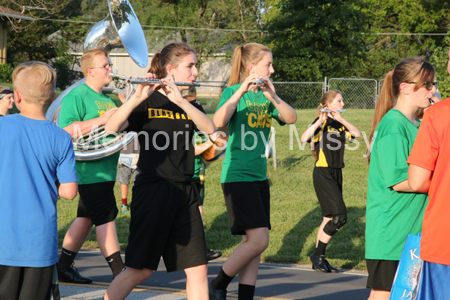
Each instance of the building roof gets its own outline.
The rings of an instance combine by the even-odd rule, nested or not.
[[[0,16],[3,17],[3,16],[11,18],[20,19],[31,21],[34,21],[35,19],[19,12],[13,10],[9,8],[2,6],[0,6]]]

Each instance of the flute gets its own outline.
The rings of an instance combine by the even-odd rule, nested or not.
[[[162,80],[160,79],[151,79],[141,78],[137,78],[129,77],[131,78],[127,80],[127,83],[132,84],[144,84],[159,83],[164,84]],[[194,82],[190,83],[180,82],[174,82],[175,85],[180,86],[193,86],[197,87],[200,86],[200,83]]]
[[[261,78],[262,79],[255,79],[252,83],[253,86],[258,86],[262,85],[266,83],[266,80],[265,80]]]
[[[320,109],[320,112],[331,112],[334,110],[328,109]],[[342,110],[336,110],[336,112],[342,113],[340,112],[345,112],[345,109],[340,109]]]

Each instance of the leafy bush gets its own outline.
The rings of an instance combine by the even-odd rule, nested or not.
[[[12,65],[5,63],[4,64],[0,64],[0,81],[3,82],[12,82],[12,75],[14,68]]]

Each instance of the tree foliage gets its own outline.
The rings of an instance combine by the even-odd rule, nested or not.
[[[448,31],[450,20],[450,3],[431,0],[408,0],[400,2],[396,0],[352,0],[348,1],[338,0],[329,1],[315,0],[298,1],[292,0],[271,0],[269,9],[263,17],[269,31],[266,41],[274,51],[274,63],[280,78],[284,80],[306,80],[310,81],[323,80],[324,76],[332,77],[353,76],[381,79],[387,71],[392,69],[401,59],[413,56],[421,56],[432,60],[433,52],[443,44],[443,37],[430,35],[400,35],[406,33],[440,33]],[[388,33],[394,35],[379,35]]]
[[[266,16],[269,33],[265,40],[271,48],[276,58],[274,63],[279,78],[286,80],[305,80],[314,81],[323,80],[323,76],[345,76],[362,58],[363,41],[361,33],[364,29],[364,16],[355,1],[327,0],[306,0],[302,1],[286,0],[271,1],[277,11]]]
[[[259,40],[262,35],[258,32],[251,32],[247,30],[259,30],[258,18],[260,20],[262,0],[221,0],[217,1],[201,0],[141,0],[133,3],[133,7],[142,25],[157,26],[168,26],[177,27],[182,29],[171,29],[154,27],[146,31],[147,40],[154,45],[149,46],[153,49],[155,44],[159,50],[170,41],[181,41],[189,44],[196,51],[200,66],[209,57],[220,51],[230,50],[230,45],[246,43]],[[236,29],[239,31],[218,31],[214,29]],[[225,58],[229,59],[230,51]],[[203,28],[194,30],[191,28]]]

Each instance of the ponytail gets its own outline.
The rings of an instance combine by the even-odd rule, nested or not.
[[[248,67],[250,63],[256,65],[263,57],[267,53],[271,53],[270,49],[266,46],[261,44],[255,43],[248,43],[247,45],[241,46],[236,47],[233,57],[232,61],[232,65],[231,74],[228,82],[228,86],[232,86],[241,82],[241,79],[247,77],[249,72]]]
[[[240,74],[241,76],[243,66],[242,65],[242,52],[244,47],[243,46],[239,46],[235,48],[234,55],[233,54],[231,73],[228,83],[228,86],[232,86],[239,83],[240,81]]]
[[[150,68],[148,72],[155,74],[158,79],[167,77],[167,66],[170,65],[174,67],[178,66],[185,56],[191,53],[196,54],[194,50],[186,44],[179,42],[175,42],[167,45],[159,52],[155,53],[152,59]]]
[[[156,75],[156,78],[164,78],[161,73],[161,59],[160,61],[161,52],[156,52],[158,53],[155,53],[151,61],[151,65],[149,71],[148,69],[148,73],[152,73]]]
[[[373,137],[376,129],[378,125],[383,117],[388,111],[394,107],[396,101],[396,97],[394,96],[393,89],[393,81],[392,79],[393,75],[393,71],[389,71],[386,75],[384,81],[376,106],[374,116],[370,133],[369,138],[369,145],[367,151],[367,159],[369,164],[371,155],[370,151]]]

